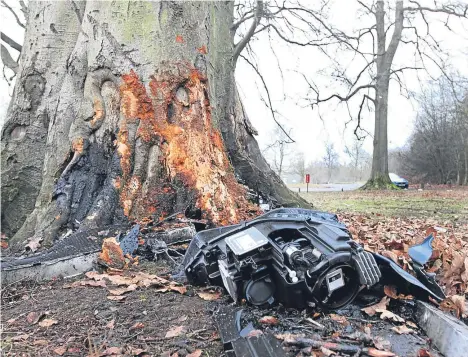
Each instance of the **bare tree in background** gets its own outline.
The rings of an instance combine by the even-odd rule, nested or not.
[[[353,169],[355,177],[355,180],[360,181],[362,178],[363,169],[365,165],[368,158],[368,154],[363,147],[364,141],[356,138],[355,137],[351,145],[345,145],[345,152],[351,161],[351,165]]]
[[[449,54],[443,51],[443,45],[436,40],[431,31],[433,31],[431,24],[436,16],[442,17],[446,31],[451,31],[451,22],[455,18],[467,20],[468,4],[461,2],[440,3],[436,1],[429,7],[421,5],[418,1],[408,0],[406,5],[400,0],[395,2],[395,8],[381,0],[367,2],[356,0],[361,7],[363,23],[365,18],[371,18],[367,25],[350,34],[328,23],[327,19],[324,15],[319,19],[322,25],[319,35],[312,40],[330,58],[332,65],[332,76],[347,88],[347,92],[323,96],[312,80],[305,78],[313,94],[310,103],[311,107],[333,100],[346,103],[350,108],[352,102],[356,104],[356,114],[350,114],[350,120],[356,120],[355,135],[361,135],[361,122],[363,111],[374,111],[375,123],[372,166],[371,175],[365,188],[384,188],[391,183],[388,173],[388,147],[387,126],[389,87],[391,78],[399,83],[401,92],[406,91],[402,76],[406,70],[424,70],[429,71],[429,67],[436,67],[440,72],[447,74],[442,64],[448,62]],[[404,64],[393,64],[397,48],[402,45],[410,46],[414,51],[415,60]],[[352,54],[354,66],[361,66],[356,75],[350,76],[349,63],[345,66],[337,59],[342,51]],[[316,27],[314,23],[311,27],[311,33],[317,36]]]
[[[330,182],[334,169],[336,168],[339,162],[339,160],[338,162],[339,156],[334,147],[333,143],[329,141],[325,141],[325,154],[323,158],[323,161],[327,169],[328,173],[328,182]]]
[[[445,78],[440,78],[439,80],[431,83],[418,98],[420,106],[412,135],[408,152],[404,153],[404,169],[416,180],[422,182],[468,184],[468,103],[466,86],[454,86],[454,82],[450,82]],[[465,96],[465,100],[459,100],[457,93],[461,97]]]
[[[262,151],[264,155],[269,162],[273,170],[282,178],[285,173],[289,171],[291,163],[291,158],[293,154],[293,143],[290,142],[290,130],[286,132],[284,130],[282,127],[277,126],[272,132],[271,136],[273,140],[266,148]]]
[[[299,177],[299,182],[304,182],[305,178],[306,170],[306,163],[304,155],[304,153],[300,152],[295,154],[294,153],[294,157],[291,161],[289,172]]]

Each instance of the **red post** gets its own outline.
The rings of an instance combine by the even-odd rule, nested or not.
[[[310,180],[310,174],[306,174],[305,180],[306,180],[307,187],[307,191],[308,193],[308,188]]]

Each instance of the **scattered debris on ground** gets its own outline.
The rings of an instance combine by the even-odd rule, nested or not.
[[[188,242],[195,232],[193,224],[180,217],[174,222],[141,223],[137,229],[122,231],[120,236],[101,238],[104,242],[97,269],[78,278],[41,283],[21,282],[2,287],[2,333],[1,348],[4,355],[77,356],[147,355],[178,356],[221,356],[232,348],[216,325],[222,310],[231,314],[241,310],[236,338],[245,346],[267,341],[272,346],[280,347],[286,356],[441,356],[419,328],[414,317],[415,299],[395,285],[380,286],[380,293],[370,291],[359,294],[353,303],[331,313],[318,307],[288,308],[281,303],[269,308],[255,308],[242,302],[234,307],[230,296],[216,287],[194,287],[183,282],[180,274],[171,275],[188,247]],[[411,272],[408,253],[409,246],[422,241],[427,232],[434,235],[434,253],[428,264],[430,271],[437,273],[438,280],[451,295],[440,303],[440,308],[452,311],[461,317],[465,314],[464,296],[467,280],[452,278],[468,269],[464,259],[460,262],[454,246],[463,254],[467,237],[454,225],[412,220],[412,225],[404,226],[407,222],[394,220],[387,224],[388,217],[341,213],[340,217],[348,226],[354,238],[368,249],[382,254]]]

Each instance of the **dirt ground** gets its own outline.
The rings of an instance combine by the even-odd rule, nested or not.
[[[11,286],[8,292],[4,292],[2,304],[2,350],[5,356],[89,356],[113,355],[112,346],[119,349],[118,355],[138,355],[139,350],[143,350],[154,356],[171,356],[178,351],[178,356],[184,356],[200,349],[208,356],[219,356],[222,352],[222,347],[217,336],[216,328],[207,309],[208,302],[194,296],[190,290],[184,295],[170,292],[164,293],[156,293],[153,288],[128,292],[125,299],[121,301],[111,301],[107,299],[108,292],[101,287],[86,287],[64,288],[70,281],[58,280],[40,285],[28,283]],[[184,326],[184,334],[173,338],[164,338],[170,328]],[[47,319],[57,320],[57,323],[49,327],[40,327],[40,322]],[[43,316],[39,322],[28,321],[28,316],[32,312]],[[159,271],[165,270],[159,267]]]
[[[205,301],[196,294],[199,290],[189,286],[184,294],[173,292],[158,292],[153,288],[141,288],[129,292],[122,301],[107,300],[108,292],[102,287],[84,286],[69,288],[70,280],[58,279],[47,283],[37,284],[23,282],[2,289],[2,328],[1,348],[4,356],[108,356],[116,355],[127,356],[224,356],[223,349],[212,314],[221,305],[233,305],[226,293],[214,301]],[[362,306],[372,304],[380,300],[380,296],[375,296],[370,300],[360,298],[352,305],[333,314],[325,313],[311,309],[300,311],[279,306],[269,309],[252,308],[245,306],[245,322],[251,321],[256,328],[276,334],[320,339],[357,344],[366,332],[372,337],[365,345],[390,349],[399,356],[418,356],[420,349],[428,351],[435,357],[440,356],[420,330],[416,329],[414,334],[400,335],[390,329],[397,324],[368,316],[361,311]],[[136,271],[143,271],[165,277],[170,268],[166,264],[147,262],[141,264]],[[388,306],[407,321],[412,321],[412,302],[406,303],[395,301]],[[284,346],[288,356],[308,356],[312,354],[303,354],[297,346]],[[259,322],[263,316],[273,316],[276,322],[273,326]],[[313,356],[328,356],[319,350]],[[176,333],[174,337],[167,337],[171,331]],[[83,280],[82,276],[74,279],[74,281]],[[52,320],[56,323],[47,326]]]
[[[59,280],[40,283],[24,282],[2,287],[2,316],[1,355],[10,356],[151,356],[180,357],[225,356],[213,316],[218,307],[233,304],[226,292],[210,302],[199,297],[200,288],[185,286],[183,293],[171,291],[163,292],[154,287],[139,287],[125,293],[126,298],[120,301],[108,300],[109,293],[104,286],[85,286],[69,287],[72,282],[86,279],[82,276],[71,280]],[[403,247],[425,237],[427,227],[438,227],[441,257],[440,273],[448,271],[454,258],[449,248],[453,239],[463,242],[468,238],[468,190],[409,191],[384,193],[352,192],[310,193],[307,197],[320,209],[335,212],[348,226],[356,239],[367,247],[380,251],[389,249],[402,260],[406,255],[398,253],[396,242]],[[271,332],[281,339],[287,356],[331,356],[330,351],[301,349],[293,340],[302,337],[392,351],[395,355],[413,357],[428,356],[435,357],[440,356],[420,329],[415,325],[413,316],[414,302],[390,299],[387,309],[405,320],[403,323],[368,315],[360,309],[379,302],[383,295],[361,294],[352,305],[333,313],[327,313],[311,308],[305,310],[289,309],[279,306],[268,309],[245,307],[243,322],[253,322],[254,327],[265,332]],[[126,274],[144,272],[168,279],[173,267],[164,262],[142,262]],[[394,329],[403,326],[412,328],[412,334],[399,334]],[[272,316],[273,324],[261,322],[264,316]],[[465,286],[459,284],[454,288],[464,290]],[[294,342],[286,343],[285,335]],[[453,271],[454,275],[460,276],[459,271]]]

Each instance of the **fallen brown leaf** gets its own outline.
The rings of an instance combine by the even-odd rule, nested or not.
[[[15,342],[18,341],[20,341],[28,339],[30,335],[28,334],[19,334],[21,335],[17,335],[13,337],[12,338],[11,340]]]
[[[171,284],[169,288],[170,288],[170,290],[178,292],[181,294],[185,294],[187,292],[187,288],[184,286],[179,286]]]
[[[372,338],[372,342],[373,341],[375,347],[379,350],[387,350],[391,348],[391,344],[390,341],[387,340],[380,336],[376,336]]]
[[[102,353],[99,355],[102,356],[117,355],[121,355],[122,353],[122,348],[118,347],[109,347]]]
[[[131,347],[130,350],[131,355],[134,356],[139,356],[139,355],[147,352],[147,350],[138,348],[135,348]]]
[[[360,309],[365,312],[370,316],[374,316],[375,315],[377,311],[375,310],[379,309],[382,310],[386,310],[386,306],[387,306],[390,300],[390,298],[386,296],[384,296],[379,303]]]
[[[221,294],[220,292],[197,292],[197,295],[203,299],[203,300],[210,301],[217,300],[220,298]]]
[[[376,313],[377,312],[381,313],[380,318],[383,320],[387,319],[392,320],[396,322],[405,322],[405,320],[399,316],[390,311],[381,309],[376,309]]]
[[[49,344],[49,341],[41,339],[39,340],[35,340],[33,343],[33,345],[40,345],[44,346]]]
[[[392,285],[385,285],[384,288],[384,292],[387,296],[391,298],[396,299],[398,298],[397,294],[396,287]]]
[[[373,348],[368,348],[366,352],[367,355],[373,357],[391,357],[395,356],[395,354],[389,351],[384,351]]]
[[[95,281],[101,280],[103,279],[105,274],[101,274],[96,271],[89,271],[91,272],[86,272],[85,275],[87,278],[97,280]]]
[[[70,284],[65,284],[64,283],[63,288],[71,288],[83,286],[103,287],[107,287],[105,281],[101,280],[101,281],[88,280],[85,280],[81,281],[77,281]]]
[[[418,352],[417,357],[432,357],[432,355],[425,349],[420,349]]]
[[[386,285],[385,287],[384,285],[384,293],[389,297],[394,299],[411,300],[414,298],[412,295],[397,294],[397,291],[395,286],[391,285],[390,286]]]
[[[64,346],[60,346],[62,347],[58,347],[53,350],[53,352],[60,356],[64,355],[67,350],[68,349]]]
[[[320,349],[323,355],[328,357],[331,356],[336,356],[335,352],[331,351],[333,350],[328,349],[325,347],[321,347]]]
[[[254,337],[259,336],[263,334],[263,331],[256,329],[255,330],[251,330],[246,336],[247,337]]]
[[[450,297],[453,302],[456,310],[456,312],[458,318],[463,317],[466,315],[466,309],[465,296],[459,295],[454,295]]]
[[[184,315],[180,317],[176,320],[179,322],[183,322],[186,321],[188,317],[186,316],[188,315]]]
[[[165,338],[169,338],[176,337],[186,332],[186,327],[184,326],[176,326],[167,331]]]
[[[258,320],[261,323],[267,325],[277,325],[279,324],[279,320],[276,318],[272,316],[264,316]]]
[[[77,347],[69,347],[67,350],[67,352],[71,353],[76,354],[81,352],[81,349]]]
[[[112,296],[114,295],[111,295],[107,296],[108,301],[109,300],[116,301],[120,301],[126,298],[126,296],[124,295]]]
[[[140,322],[135,323],[131,328],[130,326],[130,330],[139,329],[140,329],[144,328],[144,324]]]
[[[39,322],[39,326],[43,327],[47,327],[47,328],[58,323],[58,321],[54,319],[45,319]]]
[[[114,329],[115,323],[115,319],[112,319],[111,321],[106,324],[106,328],[113,329]]]
[[[343,316],[331,313],[330,315],[329,313],[330,318],[334,321],[339,322],[341,324],[346,326],[350,324],[349,323],[345,316]]]
[[[136,290],[138,286],[136,284],[132,284],[128,286],[123,288],[109,289],[108,290],[111,295],[121,295],[128,292]]]
[[[303,338],[306,336],[303,334],[298,334],[284,333],[282,334],[276,334],[274,335],[275,337],[276,338],[283,341],[287,343],[292,343],[296,341],[298,337],[299,338]]]
[[[29,323],[33,325],[39,322],[39,320],[46,314],[43,312],[30,312],[27,316],[26,318],[28,322]]]
[[[402,326],[395,326],[391,329],[399,334],[406,334],[415,333],[415,331],[414,330],[409,328],[405,325],[400,325]]]
[[[397,265],[398,263],[398,256],[392,251],[384,250],[386,251],[381,252],[381,255],[390,259],[396,263]]]
[[[202,350],[199,349],[195,350],[195,351],[191,353],[186,355],[186,357],[200,357],[202,353]]]

